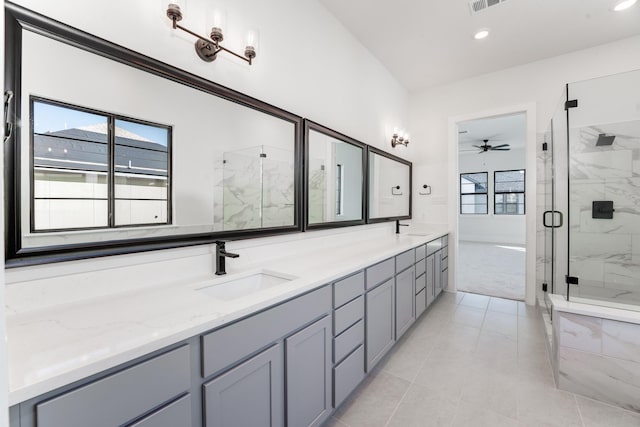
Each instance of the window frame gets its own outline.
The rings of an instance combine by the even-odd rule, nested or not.
[[[29,95],[29,102],[30,121],[29,128],[29,185],[30,189],[29,200],[30,215],[29,219],[30,233],[34,234],[91,230],[99,230],[125,228],[163,226],[171,225],[173,209],[172,200],[172,169],[173,143],[172,126],[157,123],[99,110],[80,106],[39,96]],[[107,226],[35,229],[35,174],[36,168],[34,159],[35,153],[35,127],[34,107],[35,103],[41,103],[78,111],[102,116],[107,119],[107,195]],[[167,213],[167,222],[162,222],[127,224],[117,225],[115,215],[116,194],[115,190],[116,180],[116,146],[115,123],[118,120],[166,129],[167,133]],[[103,200],[101,199],[85,199],[89,200]]]
[[[483,171],[479,172],[467,172],[459,174],[459,215],[489,215],[488,202],[489,187],[488,175],[488,171]],[[486,191],[482,192],[464,193],[462,190],[462,179],[463,175],[474,175],[477,174],[486,174]],[[462,213],[462,207],[463,205],[462,200],[463,196],[468,195],[482,195],[486,195],[485,212],[483,213],[475,213],[477,212],[469,213]]]
[[[512,215],[516,216],[521,215],[526,215],[526,169],[522,168],[521,169],[503,170],[495,170],[493,183],[494,187],[494,201],[493,205],[494,215]],[[509,213],[505,212],[499,213],[496,212],[496,199],[498,194],[502,195],[509,194],[523,194],[523,213]],[[522,171],[523,191],[496,191],[496,176],[498,173],[511,172],[519,172]]]

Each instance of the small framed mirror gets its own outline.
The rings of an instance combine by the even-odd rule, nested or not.
[[[304,123],[305,147],[305,186],[306,190],[305,217],[306,228],[324,228],[357,225],[365,223],[365,188],[364,167],[366,160],[366,145],[353,139],[306,119]]]
[[[408,161],[372,147],[368,147],[368,199],[367,222],[371,223],[411,218],[412,196],[411,192],[412,184],[412,163]]]

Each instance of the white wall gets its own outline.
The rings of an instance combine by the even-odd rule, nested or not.
[[[457,199],[456,183],[457,179],[457,135],[454,124],[459,121],[523,111],[527,111],[527,153],[527,193],[529,197],[529,206],[536,206],[535,195],[536,184],[535,165],[535,151],[536,134],[544,131],[563,92],[566,83],[627,71],[640,68],[640,35],[615,42],[519,66],[430,89],[410,95],[410,131],[417,151],[412,159],[414,163],[414,195],[423,184],[432,185],[432,196],[418,196],[414,200],[414,220],[430,223],[448,223],[453,234],[450,243],[451,264],[455,267],[449,271],[451,287],[455,289],[455,269],[457,246]],[[527,258],[526,263],[527,303],[532,304],[535,300],[535,225],[538,220],[535,215],[527,215]]]
[[[488,172],[488,213],[476,215],[459,215],[458,231],[460,240],[482,242],[505,243],[525,245],[525,215],[495,215],[493,207],[494,197],[494,171],[507,170],[526,169],[524,149],[513,149],[509,151],[480,153],[475,152],[461,153],[459,160],[459,173]],[[529,209],[527,197],[525,192],[525,210]],[[509,143],[509,141],[500,141],[500,143]]]
[[[229,55],[220,55],[214,63],[205,63],[195,55],[193,37],[172,30],[164,12],[169,0],[118,0],[106,1],[68,0],[61,2],[46,0],[17,0],[16,3],[113,42],[199,75],[327,126],[367,143],[387,149],[387,140],[394,126],[407,126],[408,93],[375,58],[316,0],[217,0],[214,7],[226,8],[228,29],[225,34],[224,46],[243,52],[244,30],[256,26],[260,32],[260,43],[257,57],[251,67]],[[203,0],[189,0],[182,24],[206,36],[206,6],[214,3]]]

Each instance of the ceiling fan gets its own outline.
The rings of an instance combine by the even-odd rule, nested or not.
[[[483,139],[484,144],[482,145],[471,145],[474,147],[480,149],[479,154],[489,151],[509,151],[510,149],[510,145],[508,144],[502,144],[493,146],[488,144],[489,140],[490,139]]]

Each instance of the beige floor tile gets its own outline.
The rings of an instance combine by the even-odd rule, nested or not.
[[[451,322],[457,325],[470,326],[470,327],[481,328],[485,315],[485,310],[483,309],[467,306],[459,305],[454,314],[451,318]]]
[[[461,401],[457,409],[457,413],[451,425],[453,427],[518,427],[518,422],[514,419],[506,417],[486,407],[473,404]]]
[[[513,300],[509,300],[501,298],[491,297],[488,307],[488,311],[517,315],[518,309],[518,301]]]
[[[528,382],[522,382],[518,388],[518,420],[527,425],[534,425],[538,424],[562,427],[582,427],[582,423],[575,398],[573,394],[559,390],[552,386],[545,386],[533,385]]]
[[[516,340],[518,335],[517,316],[512,314],[508,314],[496,312],[487,312],[482,327],[483,330],[498,333],[510,339]]]
[[[323,427],[351,427],[347,424],[334,417],[331,417],[331,418],[327,420],[325,424],[323,424]]]
[[[490,301],[490,297],[483,295],[474,294],[470,293],[466,293],[462,299],[458,304],[462,306],[478,308],[482,309],[486,309]]]
[[[387,425],[390,427],[418,427],[441,426],[449,426],[455,416],[458,402],[456,399],[451,399],[444,396],[435,389],[424,387],[414,383],[409,389]]]
[[[507,375],[496,369],[474,369],[469,372],[466,384],[461,393],[461,401],[474,405],[478,407],[487,408],[499,414],[512,419],[517,419],[518,414],[517,399],[517,394],[518,380],[513,376]]]
[[[640,414],[632,412],[603,403],[579,396],[576,396],[579,410],[585,427],[636,427],[640,426]]]
[[[410,384],[408,381],[394,376],[383,371],[377,370],[367,379],[341,407],[334,416],[344,423],[351,427],[370,427],[385,426],[403,396],[406,392]]]

